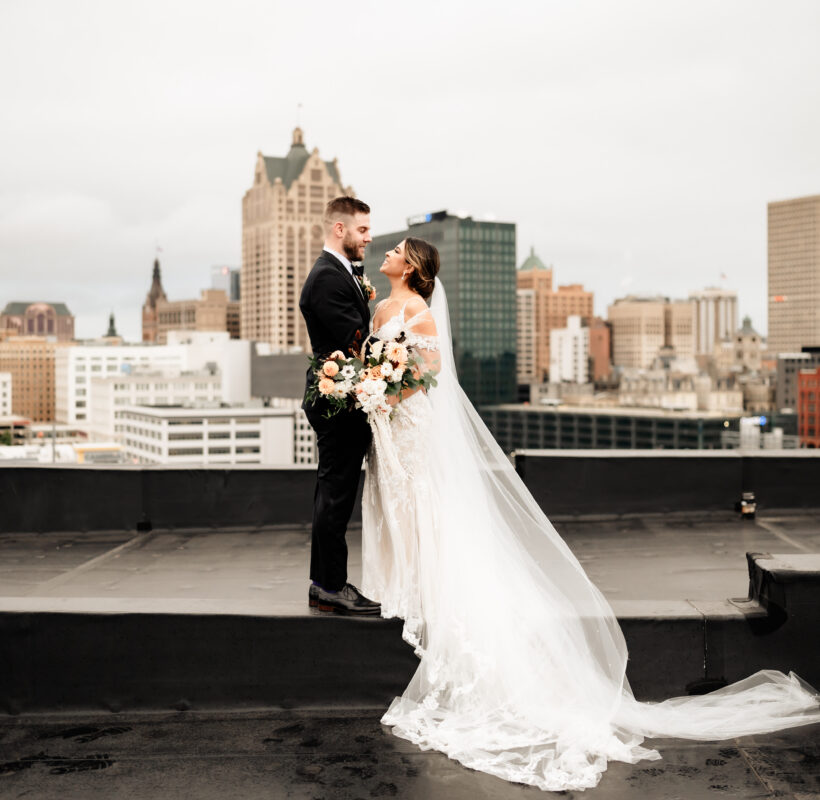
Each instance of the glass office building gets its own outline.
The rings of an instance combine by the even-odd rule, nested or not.
[[[389,295],[389,282],[378,272],[386,251],[408,236],[424,239],[438,248],[441,261],[440,278],[446,289],[450,313],[455,360],[461,386],[475,406],[516,402],[516,261],[515,224],[481,221],[455,216],[442,211],[408,219],[408,229],[375,237],[367,250],[365,270],[377,290],[379,300]]]

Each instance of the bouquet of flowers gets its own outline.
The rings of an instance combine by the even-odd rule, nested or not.
[[[307,402],[312,403],[319,397],[324,397],[329,406],[323,416],[330,418],[341,411],[352,408],[363,410],[368,416],[387,415],[392,411],[387,397],[399,395],[405,389],[428,389],[436,385],[436,379],[433,373],[425,368],[422,360],[411,354],[405,344],[397,341],[375,340],[367,353],[364,346],[360,354],[347,357],[340,351],[334,351],[326,360],[310,357],[315,379],[306,396]]]

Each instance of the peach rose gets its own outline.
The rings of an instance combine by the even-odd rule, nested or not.
[[[406,363],[408,356],[407,350],[402,343],[390,342],[387,347],[386,351],[388,359],[397,366]]]
[[[382,372],[381,365],[377,365],[370,369],[370,378],[377,380],[382,378]]]
[[[335,382],[329,378],[322,378],[318,384],[318,389],[320,393],[325,395],[329,394],[333,391],[335,386]]]
[[[341,350],[336,350],[329,356],[329,360],[333,361],[340,360],[344,360],[345,357]]]
[[[324,363],[322,370],[324,374],[331,378],[338,374],[339,368],[335,361],[329,360]]]

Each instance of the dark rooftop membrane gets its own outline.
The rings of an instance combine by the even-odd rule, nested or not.
[[[100,714],[12,718],[0,716],[0,796],[31,797],[40,800],[153,800],[158,797],[179,800],[223,800],[228,797],[244,800],[363,800],[371,798],[400,798],[404,800],[519,800],[541,798],[588,798],[592,800],[683,800],[777,798],[784,800],[816,800],[820,794],[820,725],[763,736],[709,743],[678,740],[655,740],[663,759],[631,765],[612,761],[597,787],[586,792],[548,793],[465,768],[437,751],[423,751],[381,726],[378,710],[268,711],[233,713]]]
[[[398,620],[357,620],[309,613],[306,597],[314,475],[311,470],[7,469],[0,469],[0,643],[0,765],[0,797],[73,798],[291,798],[295,800],[358,800],[393,797],[415,800],[471,800],[555,797],[597,800],[736,798],[820,799],[820,725],[723,742],[653,741],[663,760],[630,765],[612,762],[596,790],[555,795],[501,781],[393,736],[378,720],[392,698],[406,686],[417,661],[401,639]],[[779,454],[557,454],[521,456],[518,470],[594,582],[614,605],[629,648],[628,677],[638,698],[656,699],[714,687],[762,668],[791,669],[820,687],[816,631],[820,541],[820,458]],[[360,532],[356,520],[349,531],[351,581],[361,581]],[[758,518],[745,520],[731,510],[743,490],[757,493]],[[761,582],[752,601],[728,601],[749,596],[752,566]]]

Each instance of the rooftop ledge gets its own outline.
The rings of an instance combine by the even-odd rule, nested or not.
[[[126,466],[22,465],[0,464],[0,532],[16,532],[205,529],[309,524],[312,517],[315,465],[277,467],[261,465],[213,466]],[[515,469],[546,514],[554,521],[560,519],[616,517],[652,514],[733,514],[743,492],[753,492],[759,511],[820,509],[820,451],[712,451],[522,450],[515,454]],[[357,503],[353,520],[361,520]]]
[[[50,581],[40,586],[55,595],[6,596],[0,603],[0,637],[8,646],[0,667],[0,713],[16,714],[85,709],[119,711],[124,710],[289,707],[384,707],[407,683],[418,665],[411,648],[402,641],[400,620],[341,618],[309,611],[305,598],[308,535],[304,532],[291,543],[302,555],[294,560],[283,550],[266,586],[247,586],[244,597],[162,597],[163,592],[180,593],[179,556],[178,536],[168,535],[168,563],[142,580],[154,594],[141,597],[129,596],[141,571],[120,562],[123,585],[114,597],[91,593],[66,596],[72,585]],[[820,652],[813,646],[820,617],[817,593],[820,588],[820,555],[749,553],[749,597],[730,600],[612,600],[630,653],[626,674],[638,698],[651,699],[708,691],[763,669],[791,670],[814,686],[820,686]],[[212,552],[207,562],[218,570],[201,585],[222,590],[235,580],[236,565]],[[188,538],[194,565],[204,572],[203,558],[209,551]],[[108,581],[114,569],[112,561],[100,565],[99,580]],[[77,574],[75,589],[88,585],[88,575]],[[646,571],[646,562],[633,565],[633,575]],[[151,560],[147,549],[136,548],[133,554]],[[257,546],[249,545],[256,555],[253,565],[260,570]]]

